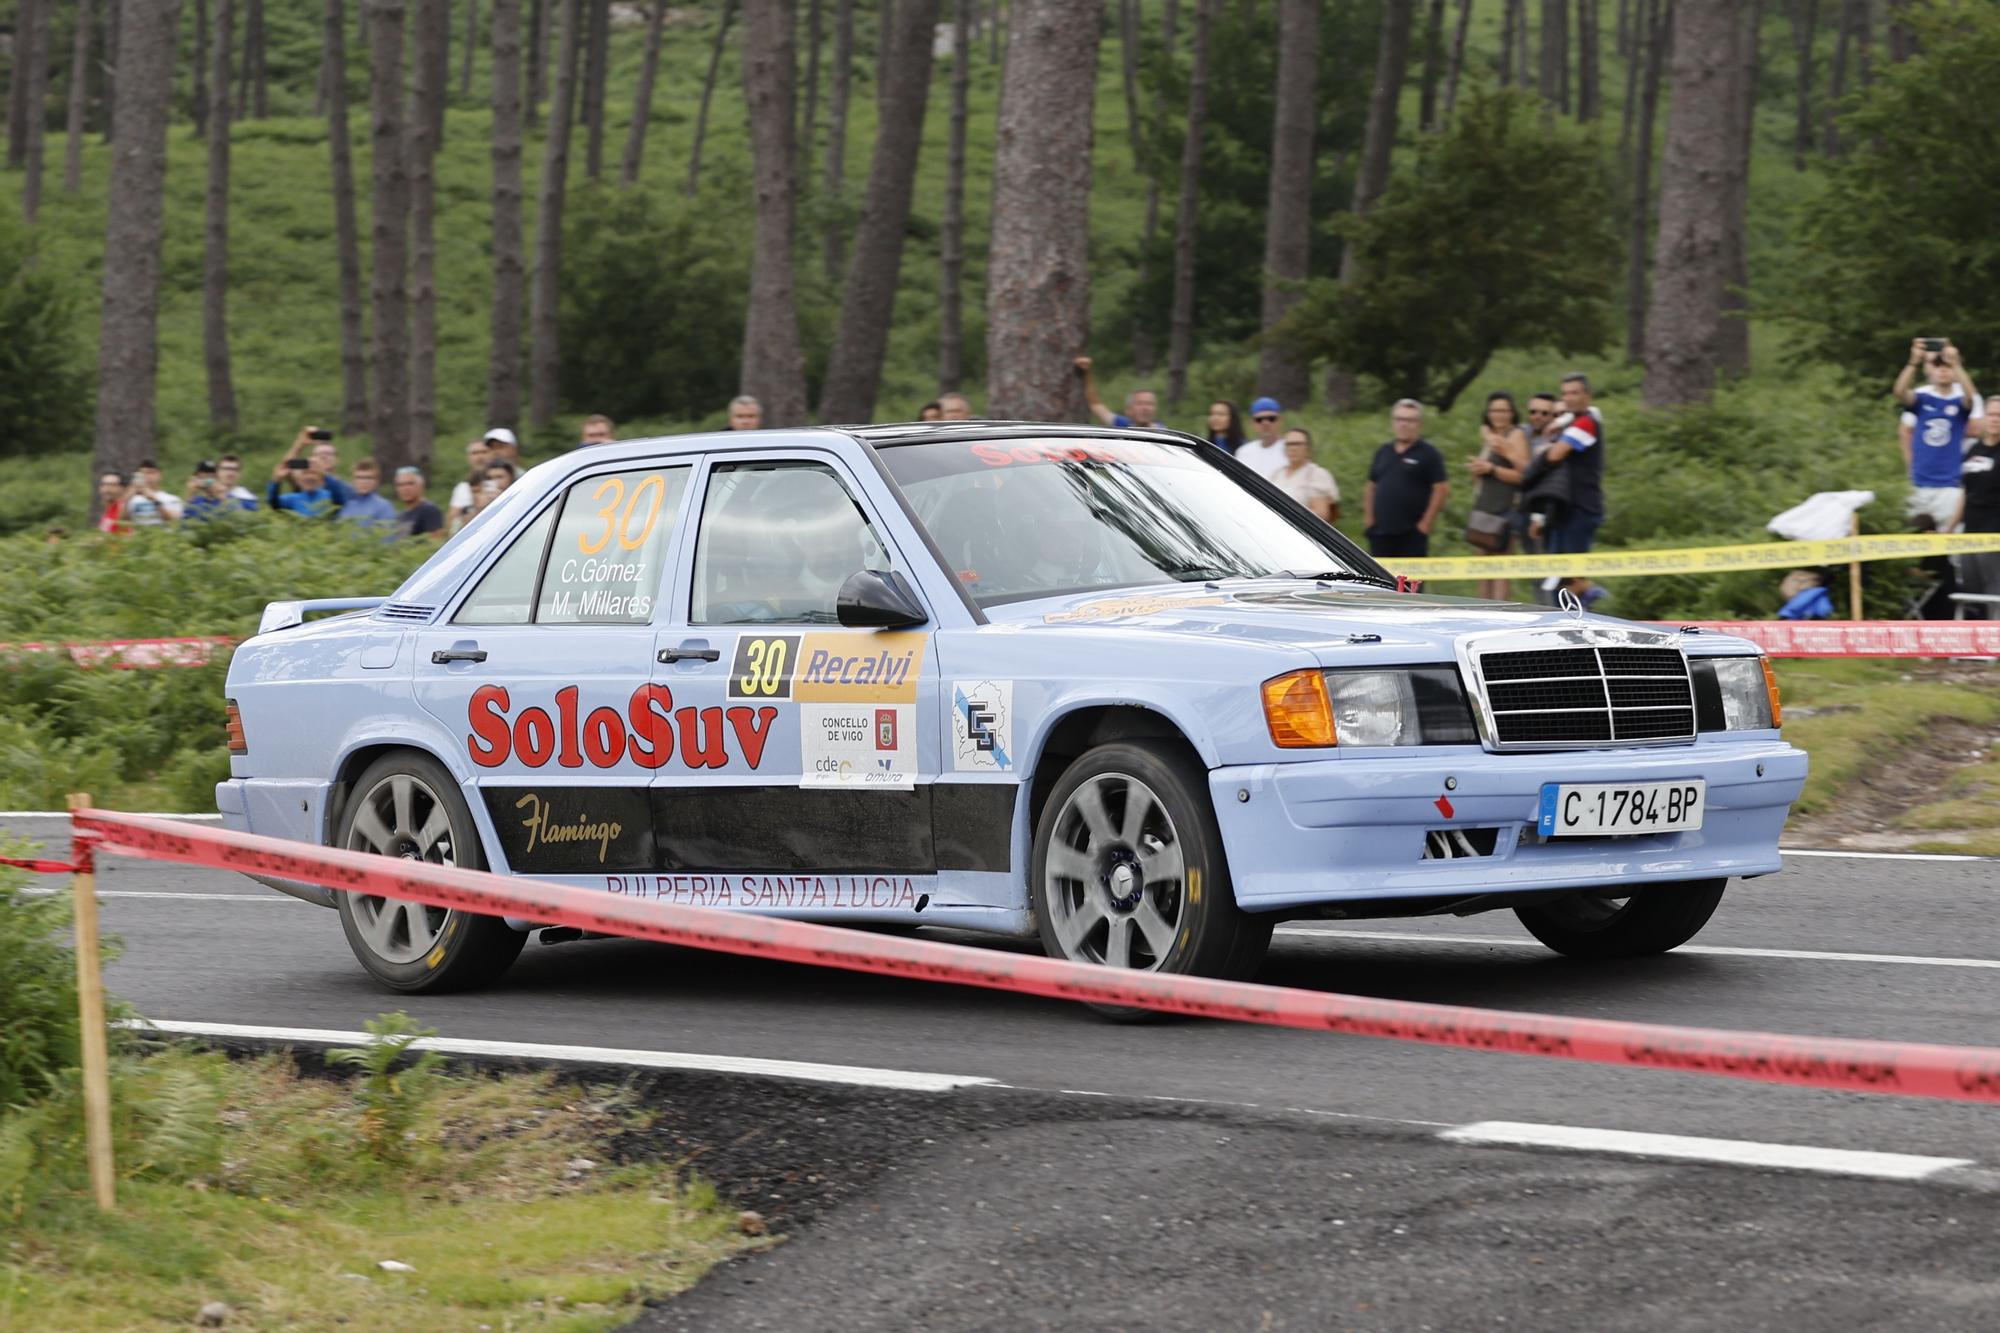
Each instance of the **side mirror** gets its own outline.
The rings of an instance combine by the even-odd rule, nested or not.
[[[845,627],[860,628],[903,628],[927,623],[928,616],[899,574],[889,571],[863,570],[852,575],[843,583],[837,595],[836,607],[839,624]]]

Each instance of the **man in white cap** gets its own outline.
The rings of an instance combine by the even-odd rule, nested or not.
[[[483,438],[491,460],[505,461],[514,466],[518,471],[521,467],[518,442],[514,432],[506,428],[491,428],[485,434]]]

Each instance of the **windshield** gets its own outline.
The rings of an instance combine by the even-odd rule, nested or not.
[[[1224,466],[1222,453],[1150,441],[1083,437],[1071,439],[938,441],[881,448],[880,457],[973,599],[982,606],[1059,594],[1138,585],[1280,575],[1350,575],[1380,582],[1379,572],[1331,529],[1316,537],[1295,517],[1253,492]]]

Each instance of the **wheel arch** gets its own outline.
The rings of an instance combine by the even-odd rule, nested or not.
[[[1213,766],[1211,759],[1175,719],[1164,711],[1144,702],[1078,704],[1052,719],[1036,749],[1028,788],[1027,835],[1031,847],[1045,805],[1064,772],[1081,756],[1097,746],[1125,740],[1156,739],[1179,745],[1205,769]]]
[[[387,754],[407,751],[435,761],[463,788],[464,778],[450,758],[418,740],[407,737],[377,737],[358,741],[347,749],[336,762],[334,777],[325,801],[318,841],[323,845],[330,845],[343,816],[346,803],[355,782],[370,765]],[[484,836],[475,808],[473,826]],[[475,804],[468,798],[468,809]]]

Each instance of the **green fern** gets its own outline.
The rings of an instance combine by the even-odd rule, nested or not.
[[[366,1047],[331,1049],[325,1054],[329,1064],[352,1066],[363,1074],[354,1096],[362,1108],[359,1127],[364,1146],[372,1159],[383,1166],[403,1166],[410,1161],[410,1136],[420,1109],[433,1091],[444,1061],[434,1052],[426,1051],[400,1069],[412,1043],[437,1034],[435,1029],[419,1026],[405,1011],[399,1011],[382,1015],[364,1025],[372,1038]]]

